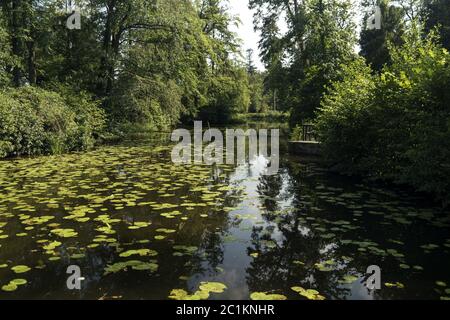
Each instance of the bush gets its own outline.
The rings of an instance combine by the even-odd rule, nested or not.
[[[391,48],[392,64],[384,69],[380,76],[372,76],[367,66],[359,60],[346,67],[343,81],[335,82],[323,99],[317,123],[320,138],[327,159],[341,170],[350,173],[362,174],[413,186],[418,190],[432,193],[447,205],[450,201],[450,126],[449,90],[450,76],[449,53],[440,46],[433,32],[425,38],[418,27],[412,27],[404,38],[404,45],[398,48]]]
[[[248,89],[248,81],[245,74],[241,70],[237,70],[236,75],[230,76],[220,76],[212,79],[211,83],[208,90],[208,103],[200,111],[200,118],[210,121],[213,123],[223,124],[232,121],[233,114],[247,112],[250,104],[250,95]]]
[[[184,111],[184,107],[181,102],[182,94],[180,87],[172,80],[165,81],[160,78],[149,79],[135,76],[131,78],[124,78],[122,84],[118,89],[111,106],[109,113],[112,123],[113,131],[129,127],[135,124],[136,128],[146,128],[146,130],[162,130],[167,129],[176,124]]]
[[[68,95],[65,100],[59,93],[30,87],[25,87],[17,89],[10,89],[0,93],[0,157],[26,155],[49,154],[59,153],[76,150],[86,150],[94,145],[94,134],[103,127],[104,119],[103,114],[97,106],[82,96],[76,99]]]
[[[371,110],[374,100],[374,94],[375,82],[370,69],[365,63],[363,59],[360,58],[342,67],[342,81],[334,82],[325,96],[322,101],[317,120],[317,127],[318,137],[323,145],[323,149],[328,160],[339,168],[339,170],[349,173],[359,173],[367,171],[368,156],[373,146],[371,145],[374,133],[370,129],[372,126]]]

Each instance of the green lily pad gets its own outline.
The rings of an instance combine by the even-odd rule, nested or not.
[[[10,284],[15,284],[17,286],[23,285],[27,284],[27,280],[25,279],[15,279],[11,281],[10,280]]]
[[[140,249],[138,250],[129,250],[120,254],[119,256],[122,257],[129,257],[133,255],[146,256],[155,256],[159,254],[154,250],[148,249]]]
[[[7,292],[11,292],[17,290],[18,286],[12,283],[9,283],[9,284],[2,286],[2,290]]]
[[[31,268],[25,265],[18,265],[13,267],[12,266],[11,270],[18,274],[23,273],[25,273],[31,270]]]
[[[201,282],[201,283],[199,287],[200,290],[209,292],[218,293],[223,293],[226,288],[227,290],[227,286],[225,284],[218,282]]]
[[[263,301],[264,300],[287,300],[287,297],[283,295],[279,294],[269,294],[266,292],[252,292],[250,296],[251,300]]]

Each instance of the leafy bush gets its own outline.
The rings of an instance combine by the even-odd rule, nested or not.
[[[404,45],[400,47],[390,47],[392,64],[384,69],[380,76],[372,76],[369,69],[360,60],[346,67],[343,81],[333,83],[323,100],[317,123],[319,133],[327,159],[341,170],[349,173],[364,174],[383,179],[412,185],[418,190],[433,193],[445,203],[450,202],[450,112],[449,104],[450,98],[449,90],[450,78],[449,53],[439,45],[434,32],[424,38],[419,27],[415,26],[411,28],[404,37]]]
[[[208,103],[200,111],[200,116],[202,119],[206,119],[214,123],[227,123],[231,121],[234,113],[247,113],[250,103],[250,95],[247,87],[248,85],[248,81],[246,75],[238,70],[234,76],[223,76],[212,79],[208,92]]]
[[[123,128],[128,127],[128,124],[134,124],[140,128],[146,128],[149,130],[156,130],[167,129],[177,123],[184,110],[181,100],[181,90],[173,80],[165,81],[159,78],[150,79],[146,78],[134,77],[131,79],[124,79],[123,83],[115,96],[112,108],[109,112],[111,119],[116,123],[113,123],[113,129]]]
[[[18,89],[10,89],[0,93],[0,157],[22,155],[51,154],[77,150],[82,150],[92,147],[94,142],[94,133],[102,128],[104,120],[102,113],[95,104],[91,102],[85,97],[75,98],[67,95],[65,100],[59,93],[30,87],[25,87]]]
[[[364,165],[367,165],[367,157],[372,149],[373,133],[370,129],[372,126],[371,109],[373,105],[375,82],[370,69],[365,63],[363,59],[360,58],[347,65],[342,67],[342,74],[343,80],[338,82],[333,83],[328,92],[322,100],[322,106],[319,112],[317,120],[317,128],[319,139],[322,143],[325,154],[329,161],[338,166],[339,170],[351,173],[365,171]]]

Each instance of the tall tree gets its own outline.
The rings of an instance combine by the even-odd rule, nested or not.
[[[395,45],[401,45],[404,32],[404,27],[405,9],[398,6],[394,6],[392,1],[388,0],[367,0],[363,2],[363,8],[365,9],[365,13],[360,39],[360,45],[361,49],[360,53],[372,67],[372,69],[379,72],[385,64],[387,64],[391,61],[388,46],[389,42]],[[370,16],[375,5],[378,5],[381,11],[381,29],[373,29],[369,30],[367,27],[367,21]]]
[[[304,119],[313,117],[316,109],[320,103],[320,99],[329,81],[338,75],[339,66],[354,57],[354,48],[356,43],[355,28],[352,17],[353,13],[351,1],[325,0],[286,1],[282,0],[250,0],[249,4],[250,8],[255,9],[255,27],[261,31],[262,36],[260,44],[263,59],[269,72],[267,82],[283,101],[283,106],[292,109],[292,117],[291,122],[296,123]],[[283,16],[288,30],[282,35],[278,26]]]
[[[425,26],[428,32],[435,27],[439,29],[440,40],[443,46],[448,50],[450,50],[450,0],[424,0],[424,20],[426,21]]]

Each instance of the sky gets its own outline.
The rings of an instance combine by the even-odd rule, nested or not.
[[[233,26],[232,30],[238,34],[238,37],[242,39],[243,43],[242,49],[244,56],[247,49],[254,49],[254,57],[253,57],[255,65],[259,70],[264,70],[264,66],[259,57],[258,43],[260,36],[259,32],[254,32],[253,21],[253,13],[248,7],[248,0],[229,0],[230,13],[235,16],[239,17],[242,23],[238,28]]]

